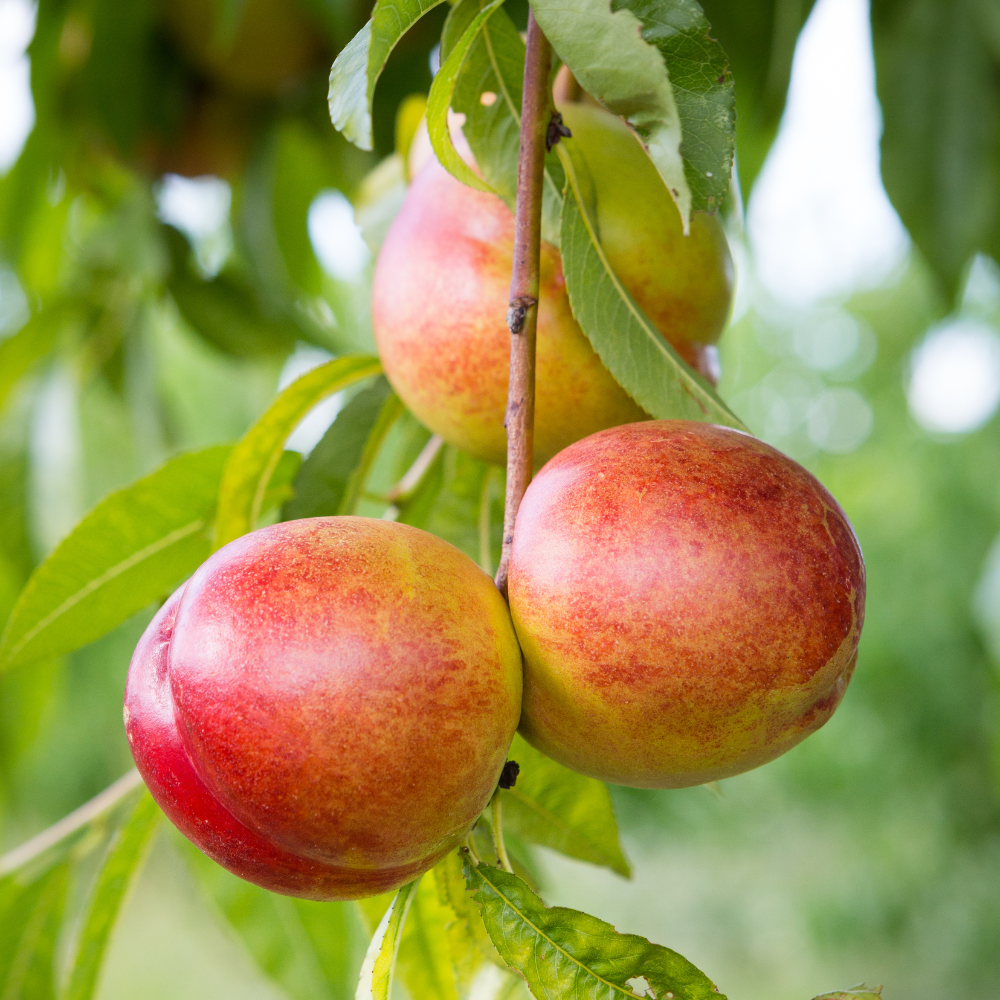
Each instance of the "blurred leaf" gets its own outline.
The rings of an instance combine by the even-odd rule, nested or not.
[[[606,867],[627,878],[631,876],[631,869],[621,850],[617,825],[609,792],[605,783],[581,775],[552,761],[517,735],[507,757],[519,764],[520,772],[513,788],[501,791],[504,825],[526,841],[543,845],[571,857]]]
[[[776,135],[785,105],[795,47],[799,33],[811,11],[815,0],[756,0],[751,4],[741,0],[699,0],[711,25],[711,36],[718,39],[727,55],[735,81],[736,129],[739,177],[745,202]]]
[[[384,377],[380,375],[371,386],[361,391],[344,407],[303,464],[294,482],[294,495],[282,510],[282,520],[354,513],[376,453],[390,427],[404,409]]]
[[[972,255],[980,251],[1000,260],[1000,49],[990,50],[985,22],[990,5],[976,0],[942,4],[932,0],[872,0],[872,22],[878,96],[885,119],[881,143],[881,172],[886,191],[912,238],[952,298],[958,293],[961,277]]]
[[[43,312],[30,320],[20,331],[0,342],[0,410],[18,381],[39,361],[51,351],[58,331],[57,317],[48,312]]]
[[[735,138],[734,83],[727,56],[722,47],[710,34],[710,26],[697,0],[616,0],[615,9],[630,9],[642,23],[642,38],[660,51],[667,66],[681,124],[682,138],[680,149],[694,209],[717,211],[728,192],[732,172]]]
[[[562,907],[546,907],[519,877],[501,870],[467,861],[465,871],[470,886],[475,892],[488,932],[504,961],[525,978],[535,997],[597,999],[614,995],[635,996],[630,981],[643,979],[654,996],[662,997],[669,993],[677,1000],[718,1000],[722,996],[705,975],[679,954],[636,935],[620,934],[609,924],[582,912]]]
[[[316,404],[338,391],[381,372],[381,366],[376,358],[359,355],[337,358],[305,374],[280,393],[268,410],[233,449],[226,463],[220,488],[215,533],[215,549],[252,530],[262,511],[265,493],[282,454],[284,442],[297,425]]]
[[[151,845],[161,814],[151,796],[147,792],[141,798],[124,826],[116,832],[92,890],[83,914],[73,960],[66,987],[60,995],[60,1000],[90,1000],[94,993],[107,944],[127,892]]]
[[[410,996],[422,1000],[459,1000],[448,931],[448,924],[455,919],[454,911],[439,896],[437,885],[434,877],[426,877],[420,880],[402,936],[397,963],[397,971]]]
[[[558,55],[569,67],[583,88],[614,113],[623,116],[634,128],[677,204],[686,232],[692,208],[706,207],[693,202],[681,155],[682,125],[673,87],[660,52],[641,38],[642,24],[629,9],[611,10],[606,0],[577,0],[573,16],[567,17],[564,3],[559,0],[535,0],[532,6],[536,19]]]
[[[454,146],[448,121],[448,116],[457,79],[467,55],[475,42],[483,25],[499,8],[505,0],[491,0],[477,13],[455,44],[434,79],[428,99],[427,112],[427,124],[429,136],[435,153],[440,162],[458,179],[470,187],[484,191],[493,191],[492,187],[478,176],[464,161]]]
[[[331,902],[320,903],[287,897],[266,891],[233,875],[209,859],[179,834],[175,839],[201,885],[246,946],[258,967],[281,987],[294,1000],[316,1000],[321,997],[342,1000],[353,995],[357,970],[353,963],[356,938],[361,938],[350,904]]]
[[[400,946],[404,923],[417,891],[420,878],[400,888],[390,906],[385,912],[369,944],[362,967],[356,994],[356,1000],[389,1000],[396,961]]]
[[[449,945],[459,986],[464,990],[485,959],[502,969],[506,967],[489,938],[478,907],[468,889],[463,869],[463,854],[460,849],[450,853],[434,867],[433,873],[440,899],[452,912],[446,928],[448,933]]]
[[[155,472],[100,502],[33,573],[13,610],[0,644],[0,668],[66,653],[99,638],[151,602],[167,594],[210,554],[210,527],[229,446],[218,446],[175,457]]]
[[[50,869],[26,886],[19,884],[12,876],[0,881],[0,996],[5,1000],[54,1000],[56,994],[55,971],[55,951],[63,916],[69,878],[69,864],[65,862]]]
[[[330,115],[335,127],[360,148],[368,150],[372,148],[372,100],[378,79],[392,50],[399,40],[418,19],[439,4],[443,0],[376,0],[371,19],[343,50],[334,62],[330,75],[329,100]]]
[[[653,417],[700,420],[744,429],[742,423],[701,376],[692,370],[657,331],[616,276],[600,244],[593,204],[592,186],[585,162],[569,143],[560,143],[556,148],[566,172],[567,186],[563,204],[561,252],[567,290],[573,312],[603,363],[627,392]]]
[[[882,987],[868,988],[863,984],[846,991],[837,991],[819,996],[815,1000],[880,1000],[882,993]]]

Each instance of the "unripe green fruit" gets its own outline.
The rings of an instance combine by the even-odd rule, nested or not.
[[[549,462],[531,482],[517,514],[509,573],[509,604],[526,663],[520,733],[545,754],[584,774],[624,785],[659,788],[685,787],[737,774],[776,758],[824,724],[839,704],[854,668],[864,615],[865,578],[862,554],[848,520],[831,495],[807,470],[762,442],[737,431],[689,421],[652,421],[608,429],[571,445]]]
[[[510,336],[506,323],[512,263],[514,218],[500,198],[465,187],[433,160],[418,173],[381,249],[374,277],[372,317],[377,344],[389,381],[418,418],[448,441],[486,461],[503,463],[507,444],[503,423],[507,399]],[[694,366],[710,377],[714,371],[714,346],[728,317],[732,288],[732,264],[724,232],[716,218],[696,211],[691,218],[691,234],[685,238],[676,205],[640,144],[620,119],[602,110],[567,104],[563,115],[588,163],[595,182],[602,242],[613,269],[665,338]],[[542,242],[537,351],[535,457],[542,462],[573,441],[607,427],[643,419],[646,415],[605,369],[571,312],[558,250]]]

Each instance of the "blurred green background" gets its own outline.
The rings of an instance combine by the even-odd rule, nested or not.
[[[1000,996],[1000,547],[991,549],[1000,532],[1000,236],[1000,18],[990,1],[874,0],[874,65],[864,0],[710,2],[704,7],[732,60],[737,83],[739,189],[729,221],[740,281],[733,322],[722,343],[722,395],[754,431],[805,464],[835,493],[854,524],[867,559],[869,595],[859,666],[845,702],[825,729],[773,764],[718,786],[662,793],[613,790],[633,881],[539,851],[545,900],[581,908],[678,950],[704,969],[733,1000],[790,1000],[862,982],[885,984],[887,1000]],[[372,253],[406,186],[392,128],[401,99],[428,90],[443,10],[419,24],[396,51],[375,97],[376,152],[364,155],[337,137],[325,114],[325,80],[331,58],[367,16],[362,0],[298,0],[283,15],[303,19],[314,44],[291,69],[249,83],[187,43],[155,0],[0,1],[0,255],[0,621],[32,568],[95,501],[184,449],[238,438],[284,383],[335,352],[372,346],[367,314]],[[102,981],[101,998],[350,997],[366,936],[351,907],[294,903],[242,886],[164,831],[120,922]],[[152,610],[64,660],[17,669],[0,678],[0,851],[16,845],[104,788],[131,765],[120,719],[125,668]],[[452,502],[434,527],[476,553],[475,506],[463,492],[462,468],[448,470]],[[311,416],[292,444],[307,452],[333,417],[337,403]],[[213,31],[222,52],[235,38],[221,2]],[[270,5],[248,0],[244,17]]]

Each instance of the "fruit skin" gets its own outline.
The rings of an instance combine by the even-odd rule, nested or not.
[[[184,834],[209,856],[238,875],[274,891],[314,899],[357,899],[396,888],[430,867],[464,837],[495,789],[519,717],[522,662],[506,607],[490,579],[450,544],[415,528],[367,518],[337,517],[285,522],[241,537],[212,556],[160,611],[140,641],[131,664],[125,694],[125,726],[137,765],[158,803]]]
[[[214,80],[239,93],[268,96],[296,82],[321,63],[325,57],[321,29],[294,3],[283,3],[278,0],[246,0],[235,32],[231,38],[220,37],[218,15],[219,5],[205,0],[171,0],[163,8],[170,31],[197,67],[205,72]]]
[[[378,349],[391,384],[419,419],[450,442],[484,460],[502,464],[507,447],[503,421],[507,398],[510,335],[506,325],[513,248],[514,217],[499,197],[467,188],[431,159],[417,175],[381,249],[373,278],[372,318]],[[683,237],[679,215],[658,174],[625,124],[605,111],[569,104],[562,111],[591,166],[598,192],[598,218],[609,261],[647,314],[689,363],[710,375],[713,349],[728,316],[732,286],[732,264],[722,227],[714,217],[694,212],[690,237]],[[610,376],[572,315],[558,250],[542,242],[537,353],[535,456],[542,462],[573,441],[603,428],[646,418],[646,414]]]
[[[652,421],[605,430],[572,445],[547,464],[529,486],[517,515],[509,574],[510,608],[526,662],[520,733],[553,759],[585,774],[633,787],[682,788],[737,774],[776,758],[824,724],[838,705],[855,666],[864,613],[865,575],[861,550],[846,516],[826,489],[805,469],[764,443],[738,431],[690,421]]]

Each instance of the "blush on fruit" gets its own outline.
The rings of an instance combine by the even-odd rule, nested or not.
[[[489,800],[505,762],[520,712],[521,657],[506,606],[492,582],[466,555],[433,535],[404,525],[357,516],[285,522],[248,534],[219,550],[164,606],[141,638],[130,667],[125,694],[125,727],[137,766],[156,800],[179,829],[209,856],[243,878],[277,892],[315,899],[353,899],[394,889],[426,870],[460,842]]]
[[[394,389],[422,422],[450,442],[484,460],[502,464],[507,450],[503,421],[507,400],[510,335],[506,323],[513,253],[514,217],[501,198],[465,187],[432,158],[417,175],[380,251],[373,282],[372,319],[380,356]],[[680,216],[667,190],[641,145],[622,121],[610,113],[581,105],[566,105],[562,112],[589,167],[597,189],[597,213],[603,247],[615,272],[660,332],[692,366],[713,377],[716,342],[728,317],[732,288],[732,264],[723,230],[713,215],[693,213],[690,236],[683,236]],[[542,462],[575,440],[606,427],[642,419],[647,415],[610,376],[574,318],[568,300],[559,251],[543,241],[541,254],[534,445],[536,458]]]
[[[608,429],[571,445],[547,464],[529,486],[517,515],[509,576],[510,608],[526,662],[520,733],[538,749],[579,772],[623,785],[656,788],[684,787],[738,774],[776,758],[823,725],[839,704],[854,668],[864,615],[865,575],[861,550],[848,520],[832,496],[806,469],[759,440],[734,430],[689,421],[652,421]]]

